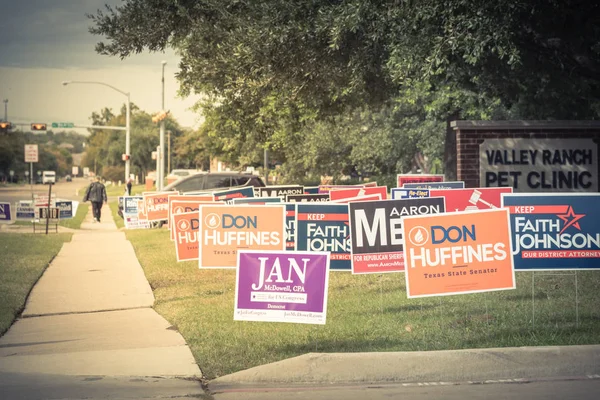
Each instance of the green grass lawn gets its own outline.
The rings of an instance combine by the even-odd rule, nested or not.
[[[532,272],[517,272],[517,290],[465,295],[411,299],[406,298],[404,274],[354,275],[348,272],[331,272],[326,326],[300,324],[233,321],[235,270],[200,270],[195,262],[177,263],[174,246],[169,240],[167,229],[126,231],[155,295],[155,309],[181,332],[206,377],[210,379],[255,366],[311,352],[376,352],[553,345],[600,344],[600,310],[598,306],[600,273],[592,271],[578,271],[578,327],[576,323],[575,288],[575,275],[544,275],[535,272],[535,288],[532,288]],[[532,297],[536,300],[534,321]]]
[[[32,234],[0,233],[0,248],[2,252],[0,259],[0,335],[4,334],[18,315],[22,312],[27,297],[31,289],[46,268],[59,251],[63,243],[71,240],[72,233],[65,233],[48,235]]]
[[[118,215],[118,202],[116,201],[109,201],[108,205],[109,205],[115,224],[118,230],[119,229],[124,228],[124,221],[122,217]]]
[[[125,190],[125,186],[123,183],[121,186],[115,185],[109,185],[105,186],[108,197],[115,197],[122,196]],[[145,184],[140,184],[138,185],[132,185],[132,194],[135,195],[140,194],[145,191]],[[79,190],[80,195],[81,193],[82,199],[89,185],[86,185]]]

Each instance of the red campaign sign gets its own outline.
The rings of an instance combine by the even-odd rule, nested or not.
[[[357,202],[364,202],[373,201],[386,200],[381,197],[381,194],[377,193],[378,194],[373,194],[369,195],[354,197],[345,198],[337,200],[333,200],[328,203],[341,204],[347,204]]]
[[[430,174],[397,174],[397,187],[402,188],[404,184],[409,183],[417,183],[438,182],[444,182],[444,175]]]
[[[376,187],[371,187],[343,189],[332,189],[329,193],[331,202],[332,201],[349,198],[358,197],[369,195],[380,194],[382,199],[387,199],[387,186],[378,186]]]
[[[445,197],[446,212],[469,211],[484,210],[486,209],[501,208],[502,202],[501,197],[503,193],[512,193],[513,187],[504,187],[500,188],[480,188],[458,189],[429,189],[429,197]]]

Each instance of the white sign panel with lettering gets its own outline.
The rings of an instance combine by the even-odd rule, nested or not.
[[[518,139],[486,139],[480,146],[479,156],[480,160],[480,187],[513,187],[515,192],[598,192],[598,145],[591,139]]]

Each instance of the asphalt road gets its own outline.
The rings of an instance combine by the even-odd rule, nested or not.
[[[494,400],[509,399],[545,400],[554,399],[566,400],[570,399],[585,400],[595,400],[600,398],[600,380],[586,377],[578,378],[563,378],[525,381],[521,382],[515,380],[505,383],[443,383],[439,382],[398,384],[378,384],[367,386],[346,386],[291,388],[280,388],[239,390],[212,394],[212,399],[217,400],[273,400],[285,398],[287,400],[360,400],[364,399],[375,400],[401,399],[406,400],[445,399],[453,400],[478,399]]]
[[[32,185],[16,185],[0,186],[0,202],[9,202],[12,204],[21,200],[31,200],[33,194],[42,195],[48,195],[49,185],[37,184]],[[77,191],[89,184],[89,179],[85,178],[76,178],[71,182],[66,182],[62,180],[52,186],[52,193],[56,195],[57,198],[81,201],[84,194]]]

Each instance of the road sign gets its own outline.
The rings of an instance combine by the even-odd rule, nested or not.
[[[74,123],[70,122],[52,122],[51,127],[54,128],[72,128],[74,127]]]
[[[36,144],[25,144],[25,151],[24,149],[25,155],[25,162],[30,162],[28,163],[34,162],[38,162],[38,145]]]

